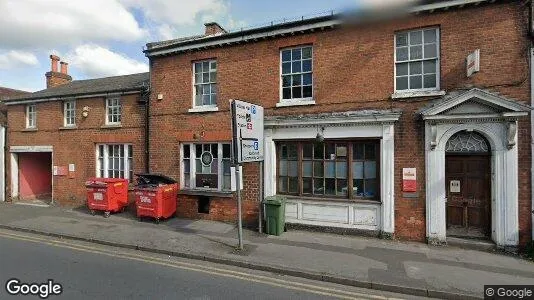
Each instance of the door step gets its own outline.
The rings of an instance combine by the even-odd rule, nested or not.
[[[49,200],[40,200],[37,199],[33,200],[23,200],[13,201],[14,204],[19,205],[35,206],[42,207],[49,207],[51,202],[53,201]]]
[[[491,241],[487,240],[474,239],[454,237],[447,237],[447,245],[452,246],[453,246],[465,249],[485,251],[491,251],[496,249],[497,248],[495,244]]]

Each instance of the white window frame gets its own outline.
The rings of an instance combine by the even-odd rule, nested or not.
[[[181,189],[190,190],[205,190],[209,191],[230,192],[231,190],[231,186],[227,189],[223,189],[224,182],[223,155],[223,145],[230,145],[230,162],[231,164],[232,148],[231,142],[205,142],[203,143],[184,143],[180,144],[180,185]],[[217,151],[218,175],[218,180],[217,189],[212,188],[196,187],[196,153],[195,146],[201,144],[199,145],[210,144],[218,144]],[[184,149],[184,145],[189,145],[190,154],[189,155],[190,167],[189,180],[190,186],[185,188],[185,179]]]
[[[120,158],[123,160],[124,170],[121,170],[124,174],[124,179],[133,180],[133,148],[132,144],[118,144],[110,143],[106,144],[100,143],[102,144],[96,144],[95,154],[96,160],[95,167],[96,177],[101,178],[121,178],[119,177],[109,177],[109,170],[115,170],[114,166],[109,166],[109,146],[119,146],[124,148],[124,156]],[[104,152],[105,153],[101,153],[101,146]],[[120,163],[119,164],[119,169],[120,171]],[[102,161],[100,160],[102,157]]]
[[[281,48],[279,52],[279,96],[280,101],[284,107],[283,103],[313,102],[314,96],[314,48],[312,44],[307,45],[302,45],[291,47]],[[283,66],[282,55],[283,51],[297,49],[307,48],[311,48],[311,72],[302,72],[296,73],[290,73],[290,75],[293,75],[310,73],[312,77],[311,90],[312,88],[312,97],[307,97],[296,98],[284,99],[283,96],[283,78],[282,80],[283,72]],[[302,81],[300,86],[303,86]],[[302,56],[301,59],[302,62]]]
[[[440,27],[425,27],[423,28],[414,29],[399,31],[394,33],[393,37],[394,61],[394,74],[393,78],[394,88],[394,93],[398,94],[418,92],[440,91],[440,70],[441,66],[440,51]],[[434,59],[436,60],[436,87],[430,88],[424,88],[424,75],[422,81],[422,88],[418,89],[411,89],[409,79],[408,82],[408,89],[401,90],[397,90],[397,63],[407,63],[417,61],[426,61]],[[409,39],[409,32],[422,31],[423,33],[423,54],[422,52],[423,58],[421,59],[411,60],[408,58],[409,60],[397,62],[397,49],[396,40],[398,34],[407,33]],[[424,30],[434,29],[436,32],[436,58],[429,59],[424,59]],[[408,50],[410,44],[408,39]],[[408,78],[409,76],[409,70],[408,72]]]
[[[121,98],[117,96],[118,97],[112,97],[106,98],[106,125],[121,125],[122,117],[122,103]],[[116,114],[110,113],[110,109],[111,110],[115,108],[118,108],[118,114]],[[113,120],[116,118],[118,120]]]
[[[218,86],[218,63],[216,59],[210,59],[206,60],[194,61],[192,63],[192,105],[193,111],[196,109],[200,111],[203,110],[210,111],[214,111],[218,106],[217,102],[219,101]],[[215,85],[216,90],[215,94],[217,98],[215,104],[201,105],[196,105],[196,89],[197,85]],[[196,64],[200,63],[201,64],[205,62],[209,62],[209,70],[208,74],[212,72],[212,63],[216,63],[216,68],[214,69],[215,75],[216,73],[217,80],[212,82],[211,80],[207,83],[201,82],[203,83],[197,83],[195,78],[196,70]],[[214,93],[210,93],[211,96]]]
[[[75,127],[76,125],[76,101],[74,100],[68,100],[63,103],[64,121],[64,127]]]
[[[36,125],[37,117],[37,110],[36,104],[29,104],[27,105],[26,106],[26,128],[30,129],[34,129],[37,128],[37,123]]]

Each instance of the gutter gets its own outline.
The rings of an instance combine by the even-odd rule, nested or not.
[[[67,100],[80,99],[102,97],[136,94],[142,92],[141,86],[140,88],[112,91],[108,92],[91,94],[92,93],[73,94],[62,96],[51,97],[45,98],[34,97],[30,98],[14,99],[1,102],[8,106],[12,105],[47,102],[56,101]]]

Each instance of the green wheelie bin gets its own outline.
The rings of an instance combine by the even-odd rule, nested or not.
[[[266,232],[267,234],[279,236],[284,232],[285,226],[285,206],[286,200],[284,196],[274,196],[266,197],[263,202],[265,210],[266,222]]]

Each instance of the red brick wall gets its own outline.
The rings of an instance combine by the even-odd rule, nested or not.
[[[133,162],[134,172],[142,172],[145,166],[144,157],[144,104],[137,103],[140,96],[138,94],[122,96],[122,128],[103,128],[105,124],[105,98],[96,98],[80,99],[76,101],[77,129],[60,129],[63,125],[63,102],[59,101],[37,103],[37,131],[25,131],[25,105],[8,106],[8,146],[26,146],[49,145],[53,146],[53,166],[66,166],[70,164],[75,164],[75,170],[73,178],[69,176],[53,176],[53,199],[63,205],[76,206],[84,203],[86,198],[84,184],[87,178],[96,176],[96,143],[129,143],[133,145]],[[7,172],[7,195],[11,195],[10,160],[9,149],[8,147]],[[81,117],[82,109],[85,105],[91,109],[87,118]]]
[[[522,102],[529,103],[527,9],[517,1],[513,3],[498,3],[417,15],[407,19],[353,28],[329,30],[195,52],[152,59],[151,140],[151,170],[169,174],[175,178],[179,178],[179,142],[193,140],[193,134],[205,132],[202,141],[231,140],[228,99],[247,100],[264,106],[266,115],[298,114],[354,110],[369,108],[381,109],[398,108],[403,110],[403,115],[395,127],[395,233],[398,238],[423,241],[425,237],[425,205],[424,124],[418,117],[417,111],[436,98],[390,100],[394,89],[394,35],[396,31],[431,26],[439,26],[441,47],[441,88],[447,90],[474,87],[487,88]],[[279,82],[280,48],[312,43],[314,59],[314,98],[316,106],[275,108],[280,96]],[[217,58],[218,98],[219,112],[201,113],[187,113],[192,104],[192,61]],[[526,117],[519,125],[519,187],[520,231],[522,244],[530,237],[530,123]],[[257,165],[247,163],[244,180],[248,183],[244,195],[248,216],[255,219],[257,181]],[[403,167],[417,167],[418,198],[402,198],[401,173]],[[465,57],[476,48],[481,50],[480,72],[470,79],[465,76]],[[223,213],[214,210],[212,218],[227,219],[226,209]],[[157,100],[156,95],[162,93],[164,100]],[[181,211],[181,215],[194,216]]]

